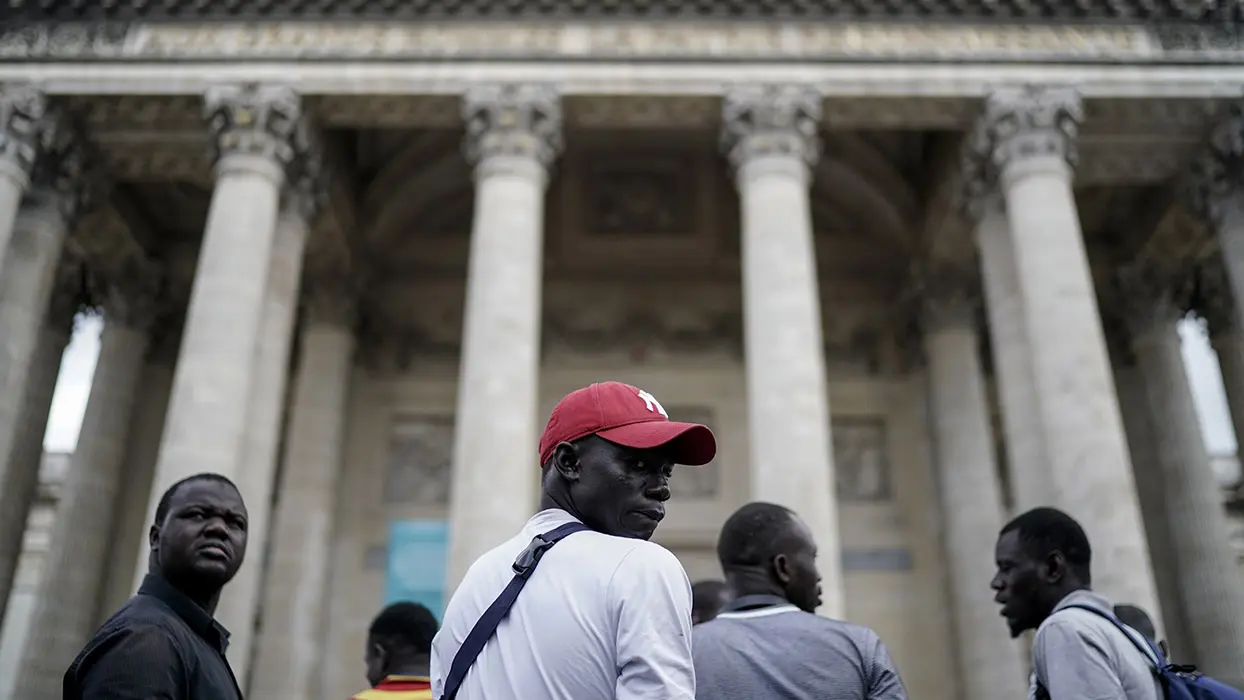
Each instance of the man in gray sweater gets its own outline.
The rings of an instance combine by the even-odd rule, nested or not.
[[[1091,548],[1083,529],[1072,517],[1056,509],[1042,507],[1020,514],[1001,530],[995,552],[997,570],[991,584],[1013,637],[1035,628],[1031,698],[1057,700],[1161,700],[1163,694],[1150,657],[1140,649],[1147,649],[1147,641],[1135,630],[1122,631],[1109,619],[1113,613],[1111,602],[1091,590]]]
[[[704,700],[906,700],[906,692],[888,651],[872,629],[813,614],[820,603],[820,578],[816,568],[816,547],[809,529],[791,510],[778,505],[757,502],[743,506],[724,523],[716,550],[733,598],[713,620],[693,627],[692,651],[697,682],[696,698]]]

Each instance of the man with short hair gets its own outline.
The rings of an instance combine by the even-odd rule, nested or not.
[[[438,629],[437,619],[424,605],[408,601],[392,603],[380,612],[369,627],[365,656],[366,676],[373,688],[357,694],[351,700],[433,700],[428,674],[432,640]]]
[[[539,445],[542,474],[541,508],[513,538],[475,560],[447,605],[442,627],[432,644],[431,676],[435,696],[449,700],[446,684],[457,653],[485,612],[516,579],[516,559],[533,551],[537,536],[585,528],[542,552],[505,618],[466,671],[456,700],[692,700],[696,689],[691,654],[691,590],[685,570],[671,552],[649,541],[663,516],[670,493],[668,482],[674,464],[702,465],[712,461],[716,448],[714,436],[706,426],[671,421],[660,403],[649,393],[619,382],[603,382],[570,393],[553,409]]]
[[[729,590],[724,581],[713,579],[705,579],[692,584],[692,596],[693,600],[692,617],[693,625],[698,624],[712,620],[718,612],[729,600]]]
[[[1091,548],[1085,532],[1075,520],[1060,510],[1041,506],[1017,516],[1000,531],[995,553],[997,571],[991,584],[1013,637],[1034,628],[1032,697],[1056,700],[1161,700],[1164,696],[1149,656],[1141,651],[1146,642],[1134,631],[1125,633],[1111,622],[1112,606],[1107,599],[1091,590]]]
[[[136,595],[102,625],[69,667],[64,678],[63,699],[74,700],[241,700],[242,694],[225,657],[229,633],[212,617],[223,588],[234,576],[243,562],[247,541],[247,511],[237,487],[226,476],[204,472],[174,483],[161,497],[149,533],[149,571]]]
[[[1141,607],[1130,604],[1116,604],[1113,608],[1114,616],[1125,624],[1139,632],[1161,649],[1164,658],[1170,659],[1169,647],[1166,640],[1158,640],[1155,625],[1146,611]]]
[[[817,549],[810,530],[794,512],[777,504],[755,502],[745,505],[728,518],[721,531],[716,549],[733,598],[712,621],[694,627],[693,644],[698,699],[707,700],[906,700],[906,691],[886,647],[872,629],[814,614],[820,603],[820,576],[816,567]]]

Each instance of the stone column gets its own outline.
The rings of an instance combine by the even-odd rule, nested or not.
[[[270,566],[264,583],[263,622],[259,631],[250,695],[256,697],[278,696],[313,697],[318,680],[336,507],[345,436],[347,399],[355,344],[350,290],[343,286],[327,285],[313,288],[303,331],[279,500],[273,523]]]
[[[542,308],[544,200],[549,167],[561,148],[561,111],[558,97],[548,87],[529,85],[474,88],[464,99],[464,117],[467,124],[466,155],[475,167],[476,187],[454,441],[447,590],[451,592],[477,557],[516,532],[531,515],[536,504],[539,349]]]
[[[998,90],[989,96],[975,143],[978,152],[994,169],[1007,206],[1043,432],[1050,462],[1049,472],[1055,504],[1080,521],[1094,546],[1095,587],[1116,600],[1129,600],[1160,616],[1134,482],[1093,283],[1072,190],[1075,133],[1082,114],[1080,99],[1073,90],[1038,88]]]
[[[1019,651],[998,619],[998,609],[987,583],[993,574],[992,558],[981,554],[993,551],[998,532],[1004,524],[1002,491],[997,475],[992,429],[978,349],[975,310],[975,278],[965,269],[942,263],[925,272],[923,293],[926,301],[923,319],[925,353],[928,359],[932,422],[936,449],[945,542],[959,654],[960,673],[967,700],[1023,697],[1026,687]]]
[[[165,297],[166,303],[152,325],[146,360],[142,371],[129,428],[122,480],[125,486],[118,495],[117,511],[110,538],[109,568],[102,584],[101,602],[97,624],[104,621],[135,593],[148,567],[148,521],[146,509],[149,500],[180,342],[181,318],[185,305],[183,296]]]
[[[101,585],[109,566],[109,540],[121,490],[127,432],[148,341],[148,329],[157,293],[152,273],[133,268],[100,290],[105,317],[97,363],[77,445],[62,493],[49,552],[16,687],[16,696],[33,698],[54,697],[59,693],[64,672],[96,626]]]
[[[1196,663],[1195,650],[1191,642],[1180,590],[1179,578],[1168,515],[1162,461],[1155,436],[1155,422],[1144,377],[1133,352],[1123,304],[1103,304],[1103,318],[1137,490],[1163,618],[1154,622],[1162,631],[1176,658],[1182,663]]]
[[[251,558],[222,594],[216,617],[231,633],[228,657],[235,674],[244,685],[251,659],[255,609],[260,599],[268,532],[269,510],[272,499],[279,442],[290,362],[290,351],[308,227],[316,212],[317,203],[310,190],[310,183],[303,182],[303,188],[289,191],[278,222],[263,311],[251,398],[247,406],[249,413],[243,446],[242,469],[237,482],[248,508],[248,548]]]
[[[218,147],[215,186],[186,317],[184,335],[170,399],[154,484],[146,511],[150,519],[163,492],[176,481],[196,473],[215,472],[240,481],[250,404],[254,390],[264,304],[273,252],[280,194],[288,176],[303,168],[308,145],[300,100],[291,89],[272,86],[225,86],[208,90],[205,107]]]
[[[741,206],[746,369],[749,415],[751,498],[781,504],[794,510],[810,526],[819,547],[818,565],[823,578],[823,614],[840,618],[844,612],[837,505],[820,303],[809,197],[811,170],[819,155],[818,129],[821,113],[821,96],[801,88],[770,86],[728,93],[724,110],[723,146],[735,173]]]
[[[48,405],[43,404],[41,391],[47,388],[49,403],[64,346],[55,347],[46,345],[41,331],[58,278],[58,265],[68,226],[67,210],[53,203],[30,206],[19,215],[0,287],[0,624],[20,555],[27,516],[36,490],[40,455]],[[70,260],[60,270],[70,284],[80,277],[80,268]],[[36,376],[38,370],[48,368],[44,363],[52,363],[53,375],[50,386],[44,387]],[[70,307],[77,308],[77,297],[73,297]],[[54,352],[53,358],[40,356],[45,352]],[[27,458],[32,449],[35,456]]]
[[[4,263],[22,198],[30,182],[30,178],[36,161],[44,149],[49,127],[46,98],[32,85],[0,84],[0,275],[3,275]]]
[[[1041,420],[1032,365],[1032,350],[1027,335],[1011,230],[1002,198],[995,193],[969,198],[969,214],[975,222],[975,238],[979,252],[989,333],[1007,451],[1013,503],[1016,512],[1023,512],[1037,506],[1050,504],[1054,501],[1050,486],[1048,450]]]
[[[1205,219],[1216,236],[1220,247],[1225,275],[1233,299],[1244,300],[1244,101],[1228,105],[1226,116],[1213,129],[1207,150],[1194,164],[1191,182],[1191,208]],[[1236,315],[1235,326],[1244,328],[1244,304],[1236,303],[1234,307]]]

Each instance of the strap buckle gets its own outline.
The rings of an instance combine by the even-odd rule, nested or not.
[[[512,566],[515,575],[525,580],[529,578],[542,556],[557,542],[545,540],[540,536],[536,536],[524,551],[517,557]]]

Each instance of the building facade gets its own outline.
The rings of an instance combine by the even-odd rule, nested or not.
[[[1244,195],[1244,9],[1239,2],[966,2],[955,0],[657,2],[10,2],[0,39],[0,599],[10,599],[37,480],[48,402],[73,315],[86,306],[104,317],[99,360],[79,442],[65,475],[11,697],[53,696],[65,666],[97,623],[131,593],[146,563],[145,529],[159,494],[177,478],[208,470],[237,480],[250,509],[250,556],[217,613],[233,634],[229,657],[251,695],[341,698],[359,687],[366,625],[388,596],[414,596],[437,608],[476,555],[512,534],[537,504],[537,431],[560,396],[591,381],[619,378],[655,394],[672,417],[711,424],[721,445],[714,465],[676,473],[670,515],[656,534],[696,578],[718,574],[712,548],[723,517],[749,499],[786,503],[807,519],[820,544],[826,613],[873,626],[889,644],[916,699],[1016,697],[1026,686],[1021,648],[1008,640],[988,587],[995,534],[1010,513],[1044,503],[1065,508],[1084,524],[1095,546],[1095,584],[1110,597],[1149,609],[1181,656],[1224,680],[1244,684],[1244,589],[1223,492],[1200,434],[1175,327],[1189,312],[1205,320],[1218,354],[1238,435],[1244,433]]]

